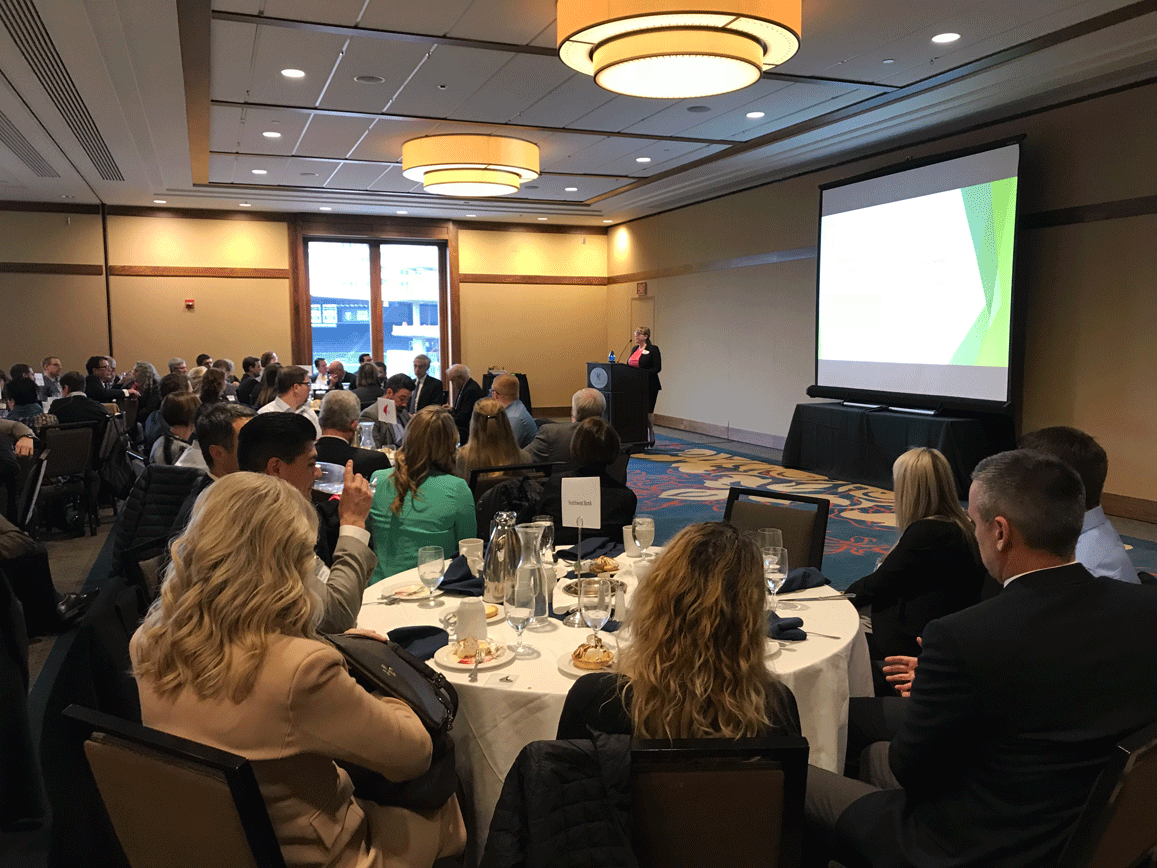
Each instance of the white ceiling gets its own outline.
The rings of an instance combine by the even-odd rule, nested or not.
[[[1157,75],[1157,4],[1152,0],[924,0],[920,2],[804,0],[802,46],[799,54],[745,91],[699,100],[663,101],[614,96],[554,57],[554,0],[212,0],[91,0],[0,0],[0,199],[150,206],[156,198],[175,206],[305,212],[325,206],[338,213],[390,214],[527,221],[543,216],[567,225],[616,222],[714,196],[916,134],[1037,107]],[[542,176],[511,197],[453,201],[427,194],[400,174],[401,145],[410,137],[447,132],[500,133],[530,139],[541,147]],[[178,1],[209,27],[208,48],[182,59]],[[946,47],[932,44],[931,35],[956,31],[964,38]],[[287,66],[307,74],[295,81],[279,74]],[[382,78],[378,84],[357,83],[365,74]],[[194,169],[208,161],[207,179]]]

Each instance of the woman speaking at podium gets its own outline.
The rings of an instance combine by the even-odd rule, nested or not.
[[[639,326],[634,333],[635,348],[627,359],[628,365],[647,371],[649,375],[649,399],[647,423],[648,447],[654,447],[655,441],[652,413],[653,414],[658,393],[661,389],[661,383],[658,375],[662,366],[660,349],[650,341],[650,329],[646,326]]]

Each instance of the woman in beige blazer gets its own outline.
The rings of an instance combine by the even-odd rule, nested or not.
[[[133,637],[131,650],[145,725],[250,758],[288,866],[335,866],[355,868],[386,866],[431,866],[437,858],[462,852],[466,834],[456,798],[433,812],[418,812],[356,800],[349,777],[333,760],[350,760],[398,781],[416,777],[429,767],[432,745],[424,726],[404,702],[369,695],[347,673],[341,655],[316,637],[319,598],[311,588],[316,513],[290,484],[262,474],[236,473],[222,478],[199,498],[186,531],[172,545],[172,563],[160,596]]]

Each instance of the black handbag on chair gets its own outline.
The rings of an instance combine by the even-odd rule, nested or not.
[[[372,693],[381,694],[406,702],[429,732],[434,745],[430,768],[418,778],[402,782],[391,782],[378,773],[355,764],[338,760],[338,765],[346,770],[354,784],[356,796],[382,804],[421,810],[431,810],[441,807],[458,790],[454,746],[449,734],[458,705],[457,693],[445,676],[409,653],[394,641],[385,642],[356,634],[324,635],[345,658],[350,673],[361,686]]]

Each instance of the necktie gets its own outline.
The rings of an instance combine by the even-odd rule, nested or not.
[[[418,400],[424,380],[424,378],[418,380],[410,400],[409,412],[413,413],[417,412],[418,404]]]

